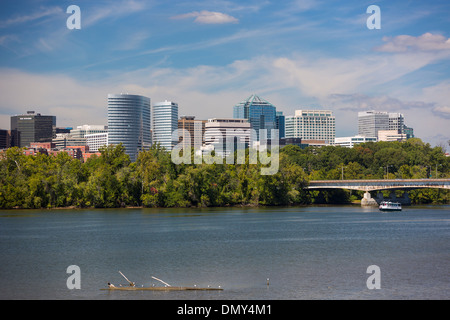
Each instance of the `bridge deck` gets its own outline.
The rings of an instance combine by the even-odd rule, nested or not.
[[[393,189],[410,189],[433,188],[450,189],[450,179],[386,179],[382,180],[321,180],[309,181],[308,189],[348,189],[364,191],[369,191]]]

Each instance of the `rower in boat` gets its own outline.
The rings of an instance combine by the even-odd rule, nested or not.
[[[108,282],[108,287],[110,288],[114,288],[116,287],[112,284]]]

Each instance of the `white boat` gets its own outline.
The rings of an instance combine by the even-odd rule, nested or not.
[[[402,207],[400,203],[396,202],[386,201],[382,201],[379,206],[379,210],[384,211],[401,211],[402,209]]]

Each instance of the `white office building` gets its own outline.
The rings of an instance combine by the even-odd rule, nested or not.
[[[214,147],[215,154],[222,157],[226,157],[239,148],[247,148],[251,145],[252,127],[251,123],[246,119],[222,118],[209,119],[205,126],[205,134],[204,139],[206,147],[206,150],[210,150]],[[227,147],[227,141],[229,144]]]
[[[357,135],[356,136],[346,137],[339,137],[335,138],[335,146],[341,146],[351,148],[358,144],[368,142],[376,142],[378,138],[374,137],[369,137]]]
[[[108,132],[108,127],[104,125],[88,125],[86,124],[81,126],[77,126],[76,129],[72,129],[70,132],[71,137],[76,138],[84,138],[86,135],[91,134],[100,133],[104,133]]]
[[[178,104],[174,102],[169,101],[165,100],[167,101],[157,103],[152,106],[152,134],[153,144],[158,143],[168,151],[171,151],[174,146],[179,142],[177,141],[172,141],[172,133],[178,129]]]
[[[92,152],[98,152],[99,148],[108,145],[108,135],[107,131],[102,133],[98,133],[90,134],[85,135],[86,143],[87,146],[89,146],[89,151]]]
[[[399,132],[399,130],[379,130],[378,133],[378,141],[406,141],[408,137],[407,138],[407,134]]]
[[[285,133],[286,138],[301,138],[302,140],[323,140],[327,144],[334,144],[335,138],[335,118],[331,110],[296,110],[294,116],[286,116],[285,123],[286,132]]]
[[[414,137],[413,129],[405,125],[405,120],[403,114],[399,113],[393,113],[374,111],[364,111],[362,112],[358,112],[358,134],[363,136],[370,137],[379,137],[379,131],[396,131],[400,135],[405,135],[406,139]],[[391,136],[394,133],[390,133]],[[379,141],[383,140],[378,139]]]
[[[55,148],[59,149],[63,149],[68,147],[69,146],[84,146],[86,145],[86,141],[85,137],[76,136],[76,137],[73,136],[69,133],[58,133],[57,135],[56,133],[56,138],[52,139],[52,143],[56,144],[55,145]]]

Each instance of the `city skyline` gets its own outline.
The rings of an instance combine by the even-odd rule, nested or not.
[[[447,130],[450,120],[450,75],[449,2],[412,3],[405,1],[349,1],[344,4],[336,1],[287,1],[282,3],[267,1],[199,1],[195,2],[122,0],[113,2],[76,0],[62,3],[58,1],[22,1],[1,3],[0,25],[0,128],[9,129],[10,116],[37,109],[43,114],[57,115],[57,126],[74,126],[85,123],[107,123],[107,93],[122,92],[150,97],[154,101],[178,101],[181,114],[195,115],[197,119],[231,117],[234,106],[251,94],[256,94],[269,101],[286,116],[302,109],[324,109],[333,111],[336,118],[336,137],[357,135],[357,115],[359,111],[371,110],[404,113],[416,136],[432,144],[445,143],[449,138]],[[77,4],[81,11],[81,30],[69,30],[66,26],[67,6]],[[381,8],[381,30],[367,29],[367,7],[374,4]]]

